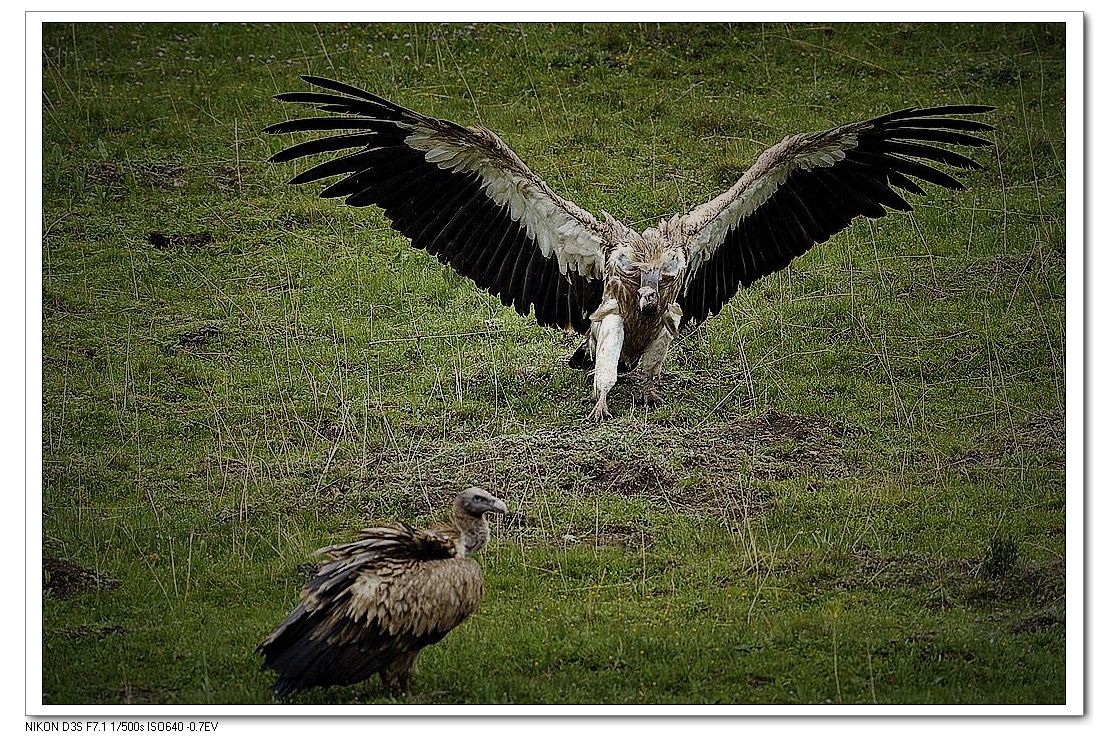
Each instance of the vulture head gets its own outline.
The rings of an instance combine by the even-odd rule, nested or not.
[[[650,228],[629,244],[622,245],[613,250],[610,259],[620,302],[624,303],[625,310],[633,308],[646,318],[652,318],[665,313],[678,297],[687,262],[682,250],[671,246],[660,234],[660,229]]]
[[[478,518],[487,513],[493,512],[502,514],[507,512],[506,504],[500,499],[492,495],[482,488],[476,487],[470,487],[458,495],[454,500],[453,510],[456,520],[459,516]]]
[[[470,555],[485,545],[489,539],[489,528],[484,516],[488,513],[507,513],[507,507],[503,501],[478,487],[470,487],[456,497],[452,507],[452,513],[455,526],[460,532],[458,542],[462,555]]]

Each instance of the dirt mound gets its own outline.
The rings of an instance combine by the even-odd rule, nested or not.
[[[118,581],[112,579],[101,573],[64,560],[48,557],[43,557],[43,591],[47,591],[60,598],[67,598],[88,591],[96,589],[112,589],[118,586]]]
[[[696,426],[664,426],[630,427],[626,424],[576,425],[446,447],[393,449],[378,455],[358,476],[348,474],[341,485],[329,483],[328,487],[356,493],[359,489],[406,488],[413,491],[410,513],[422,514],[438,510],[460,488],[474,483],[497,489],[560,491],[577,496],[615,495],[645,500],[674,511],[736,517],[759,511],[769,502],[765,482],[800,477],[843,477],[849,472],[842,453],[847,430],[842,424],[823,418],[770,411],[758,416]]]
[[[212,244],[215,240],[212,234],[207,232],[168,234],[152,230],[147,237],[147,242],[158,249],[178,249],[193,250],[203,248]]]

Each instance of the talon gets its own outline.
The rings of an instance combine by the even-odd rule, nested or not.
[[[611,418],[611,414],[608,408],[606,398],[601,397],[597,402],[590,416],[590,420],[596,422],[600,422]]]
[[[646,386],[639,393],[640,401],[649,406],[657,406],[663,403],[663,399],[662,395],[657,389],[652,386]]]

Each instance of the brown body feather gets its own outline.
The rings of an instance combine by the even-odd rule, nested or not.
[[[354,684],[378,674],[389,691],[406,690],[419,650],[442,639],[478,608],[484,591],[480,566],[467,556],[482,547],[489,537],[484,512],[504,510],[504,503],[473,487],[455,499],[452,526],[419,531],[404,524],[365,529],[359,541],[324,548],[316,553],[329,559],[301,592],[301,601],[285,621],[259,647],[265,667],[278,673],[273,692],[280,697],[310,687]]]

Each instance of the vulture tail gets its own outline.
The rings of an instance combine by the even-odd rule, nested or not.
[[[579,347],[569,360],[569,367],[582,370],[592,370],[595,365],[594,359],[590,354],[588,350],[588,340],[585,340]]]

